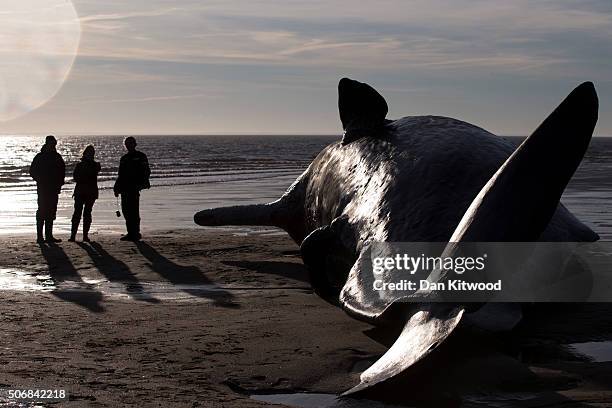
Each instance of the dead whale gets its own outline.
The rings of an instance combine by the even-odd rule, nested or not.
[[[361,383],[348,392],[353,393],[371,387],[397,375],[433,351],[460,323],[467,310],[460,305],[430,304],[413,305],[393,304],[371,296],[362,274],[359,260],[372,242],[470,242],[549,241],[590,242],[598,239],[598,235],[574,217],[560,202],[562,192],[582,159],[590,140],[597,119],[598,101],[593,85],[589,82],[578,86],[517,150],[511,143],[476,126],[451,118],[435,116],[406,117],[396,120],[386,120],[387,105],[383,97],[369,85],[345,78],[339,82],[339,110],[344,132],[342,140],[325,148],[279,200],[272,203],[209,209],[198,212],[193,218],[198,225],[268,225],[283,228],[298,243],[315,291],[328,301],[338,304],[353,317],[375,323],[390,316],[404,327],[400,336],[386,354],[361,375]]]

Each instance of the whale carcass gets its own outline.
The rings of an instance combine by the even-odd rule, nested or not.
[[[342,139],[324,149],[282,197],[272,203],[208,209],[196,213],[194,219],[198,225],[266,225],[281,227],[298,243],[315,292],[327,300],[340,306],[353,317],[374,323],[387,319],[392,305],[368,297],[359,260],[372,242],[484,242],[539,241],[589,242],[598,240],[598,235],[572,215],[560,202],[563,191],[582,159],[590,141],[597,120],[598,102],[593,83],[584,83],[577,87],[519,147],[474,125],[452,118],[436,116],[410,116],[395,120],[386,120],[387,103],[379,93],[367,84],[344,78],[339,83],[339,112],[344,131]],[[392,314],[392,319],[403,327],[402,333],[386,354],[361,375],[361,383],[348,392],[358,392],[392,378],[429,354],[456,328],[468,313],[463,305],[423,303],[402,306]]]

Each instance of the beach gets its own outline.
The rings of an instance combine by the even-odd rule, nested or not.
[[[140,138],[153,166],[152,188],[142,192],[143,242],[119,242],[124,220],[115,216],[116,202],[111,189],[120,152],[121,137],[74,137],[59,140],[69,167],[85,143],[101,144],[101,195],[93,210],[92,243],[66,242],[72,209],[70,169],[60,199],[55,234],[65,241],[56,245],[34,243],[35,188],[27,173],[30,155],[36,151],[38,139],[31,137],[4,139],[7,149],[23,143],[30,147],[18,157],[4,157],[0,187],[0,201],[6,204],[0,219],[0,291],[3,297],[3,342],[0,351],[0,389],[58,389],[67,391],[68,401],[19,404],[0,396],[0,407],[36,408],[41,406],[80,407],[160,406],[167,407],[245,407],[278,404],[295,407],[358,408],[402,406],[480,407],[485,406],[610,406],[612,383],[612,308],[607,305],[572,305],[528,307],[520,326],[510,334],[495,335],[462,328],[433,355],[393,383],[363,400],[337,399],[340,394],[359,383],[359,375],[383,354],[399,335],[400,326],[376,327],[356,320],[312,292],[297,246],[284,231],[270,227],[196,227],[192,217],[196,211],[217,206],[270,202],[281,196],[330,137],[161,137],[152,136]],[[562,201],[606,240],[612,237],[610,211],[612,188],[607,174],[612,144],[598,140],[567,189]]]
[[[0,383],[2,388],[40,388],[65,389],[70,400],[42,406],[80,407],[157,406],[188,407],[245,407],[270,405],[253,397],[266,398],[267,394],[321,393],[334,396],[358,383],[359,374],[386,351],[395,334],[357,321],[312,293],[297,247],[284,233],[261,230],[248,234],[212,229],[160,231],[147,235],[141,243],[120,242],[117,235],[98,236],[91,244],[62,242],[56,246],[37,246],[29,236],[3,237],[0,251],[3,305],[3,321]],[[460,352],[443,351],[433,360],[435,375],[422,368],[400,388],[409,397],[422,390],[435,401],[445,398],[443,406],[457,406],[453,390],[459,387],[472,393],[461,406],[481,406],[482,401],[498,401],[501,406],[586,406],[610,406],[612,375],[612,363],[570,353],[558,345],[610,339],[612,324],[608,307],[599,305],[600,310],[582,312],[568,308],[532,321],[528,318],[516,336],[519,350],[508,350],[508,345],[492,350],[500,339],[478,341],[479,337],[470,337],[471,348],[461,344]],[[373,406],[368,404],[327,406]]]
[[[0,12],[0,351],[0,408],[246,407],[333,408],[612,408],[612,1],[475,2],[225,1],[168,1],[6,0]]]
[[[250,399],[248,394],[268,390],[312,390],[335,393],[347,388],[358,379],[351,367],[357,362],[384,352],[384,348],[361,334],[368,325],[357,322],[312,293],[295,244],[283,235],[254,235],[246,237],[225,232],[169,231],[146,237],[141,244],[119,242],[117,236],[101,237],[91,244],[64,242],[55,247],[40,248],[30,237],[2,238],[2,265],[4,286],[14,290],[3,290],[3,339],[0,357],[3,367],[0,379],[3,388],[58,388],[67,390],[71,400],[58,405],[67,407],[100,406],[261,406],[265,404]],[[19,271],[29,275],[14,275]]]

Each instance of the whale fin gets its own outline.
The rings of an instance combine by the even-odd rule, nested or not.
[[[390,307],[397,298],[386,296],[386,292],[380,292],[372,290],[374,283],[377,278],[374,274],[369,272],[366,264],[372,262],[371,246],[369,246],[361,251],[357,260],[353,265],[349,272],[345,284],[340,293],[340,304],[347,313],[356,319],[370,323],[376,323],[385,320],[382,316],[385,311]]]
[[[598,112],[598,99],[592,83],[588,82],[578,86],[514,152],[484,186],[467,210],[443,253],[451,256],[455,242],[523,242],[536,241],[544,230],[555,212],[564,189],[584,156],[596,124]],[[458,327],[464,312],[463,307],[439,303],[412,305],[397,301],[382,312],[377,311],[377,316],[384,315],[393,309],[405,313],[406,324],[400,336],[386,353],[361,375],[361,383],[342,394],[347,395],[363,391],[397,376],[428,354],[442,342]],[[446,278],[445,274],[434,271],[427,280],[438,282]],[[351,292],[353,270],[341,296]],[[414,306],[421,308],[414,313]]]
[[[303,262],[307,269],[312,287],[317,295],[332,304],[338,305],[340,291],[346,282],[349,271],[355,262],[354,251],[347,247],[345,243],[351,241],[342,237],[353,233],[345,217],[335,218],[331,224],[318,228],[311,233],[301,242],[300,249]]]
[[[343,142],[345,144],[364,136],[376,136],[384,128],[385,122],[385,118],[388,112],[388,106],[383,96],[374,89],[370,85],[347,78],[343,78],[339,81],[338,90],[339,97],[338,104],[340,117],[344,131]]]
[[[449,241],[482,242],[523,242],[536,241],[548,225],[558,206],[563,191],[583,158],[592,136],[598,117],[598,98],[592,82],[585,82],[574,89],[567,97],[517,149],[483,187],[466,212]]]

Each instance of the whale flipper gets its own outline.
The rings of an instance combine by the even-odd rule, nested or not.
[[[583,158],[592,136],[598,117],[598,98],[592,83],[586,82],[574,89],[567,97],[529,137],[524,141],[491,178],[472,202],[452,236],[450,242],[464,241],[468,242],[487,241],[491,242],[536,241],[549,223],[558,205],[563,191]]]
[[[593,84],[588,82],[578,86],[516,150],[502,165],[481,190],[469,207],[452,236],[442,256],[452,256],[457,242],[523,242],[536,241],[545,229],[558,206],[560,198],[566,186],[582,159],[590,142],[598,114],[598,100]],[[342,395],[347,395],[362,391],[395,377],[428,354],[451,334],[458,326],[465,310],[459,306],[452,307],[442,302],[420,305],[420,310],[409,316],[400,336],[388,351],[361,375],[359,384]],[[439,282],[446,279],[447,273],[435,271],[427,278],[431,282]],[[413,313],[414,306],[396,301],[391,307]],[[355,288],[345,287],[342,293],[355,292]],[[361,293],[364,288],[357,286],[357,294]],[[350,275],[347,285],[352,283]]]
[[[348,273],[355,260],[353,255],[354,251],[347,247],[342,237],[345,234],[352,234],[346,218],[342,217],[334,220],[331,224],[316,229],[303,240],[300,246],[300,250],[303,262],[308,272],[311,285],[316,294],[332,304],[338,305],[340,292],[346,281]]]
[[[347,78],[342,78],[339,83],[338,88],[338,93],[339,97],[338,102],[339,112],[344,131],[342,142],[345,144],[364,136],[375,136],[383,130],[385,123],[385,118],[388,112],[388,106],[383,96],[368,84],[363,83]]]

